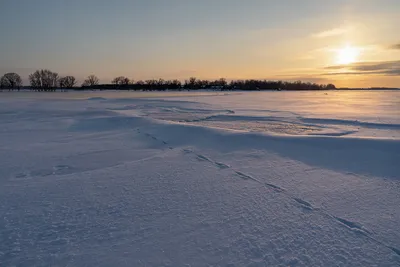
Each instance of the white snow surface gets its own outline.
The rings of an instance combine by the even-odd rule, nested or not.
[[[183,93],[76,92],[50,93],[0,93],[0,266],[337,266],[400,266],[400,92],[331,91],[327,92],[291,92],[223,93],[219,92]]]

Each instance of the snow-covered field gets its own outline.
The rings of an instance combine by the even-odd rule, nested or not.
[[[375,92],[334,91],[330,92],[178,93],[125,93],[111,92],[89,93],[0,93],[0,266],[400,266],[400,91]]]

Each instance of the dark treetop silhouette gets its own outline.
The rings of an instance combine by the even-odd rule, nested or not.
[[[285,81],[255,80],[257,79],[239,80],[233,80],[229,82],[223,78],[215,80],[203,80],[192,77],[182,82],[176,79],[173,80],[155,79],[133,81],[128,78],[123,76],[119,76],[113,79],[110,84],[100,84],[99,78],[94,75],[89,75],[84,81],[80,87],[76,87],[77,83],[75,77],[71,76],[61,77],[56,73],[46,69],[36,71],[29,76],[30,89],[40,91],[54,91],[58,88],[81,90],[89,89],[92,90],[105,90],[109,89],[124,90],[143,90],[147,91],[184,90],[199,90],[203,89],[226,90],[255,90],[259,91],[264,90],[317,90],[336,89],[335,85],[331,84],[320,84],[297,81],[293,82]],[[19,89],[22,85],[21,77],[15,73],[7,73],[1,79],[1,88],[12,90]]]

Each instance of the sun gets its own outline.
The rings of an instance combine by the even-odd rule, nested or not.
[[[358,48],[347,45],[347,46],[337,50],[336,60],[338,64],[350,64],[356,62],[360,53],[360,51]]]

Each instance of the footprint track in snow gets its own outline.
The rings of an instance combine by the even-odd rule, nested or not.
[[[220,162],[215,161],[203,155],[199,154],[195,154],[197,159],[201,161],[206,161],[213,164],[214,165],[220,169],[227,169],[231,168],[231,166],[227,164]],[[186,153],[193,153],[193,151],[185,149],[183,151]]]
[[[222,169],[226,169],[231,168],[231,166],[220,162],[214,162],[214,164],[218,167]]]
[[[261,183],[260,181],[250,175],[248,175],[239,171],[235,171],[235,174],[241,178],[245,180],[251,180],[255,181],[259,183]]]
[[[356,231],[365,234],[371,234],[365,227],[358,223],[347,220],[339,217],[333,216],[333,218],[350,229],[354,231]]]
[[[315,208],[312,204],[302,199],[298,198],[292,197],[297,203],[301,205],[302,208],[311,211],[321,212],[320,213],[333,219],[340,224],[349,229],[349,230],[363,235],[377,243],[389,249],[393,252],[399,256],[400,256],[400,250],[381,241],[373,237],[373,233],[371,232],[362,225],[359,223],[335,216],[324,210],[319,208]]]
[[[160,139],[153,135],[149,133],[144,133],[145,136],[150,138],[156,141],[157,141],[161,142],[163,145],[167,145],[169,144],[165,141],[161,139]],[[140,135],[141,133],[140,129],[136,129],[136,130]],[[174,148],[170,146],[169,145],[169,149],[171,150]]]
[[[400,256],[400,250],[396,248],[389,246],[387,247],[390,249],[399,256]]]
[[[194,154],[199,161],[205,161],[211,163],[220,169],[230,169],[233,167],[229,165],[222,162],[215,161],[212,159],[204,155],[195,153],[193,150],[189,149],[182,149],[182,151],[186,154]],[[235,174],[244,180],[251,180],[259,183],[261,184],[263,183],[259,180],[250,175],[249,175],[237,170],[233,170]],[[284,189],[280,187],[273,184],[267,183],[264,185],[273,189],[276,191],[281,192],[285,191]]]
[[[29,171],[18,173],[9,179],[12,180],[16,180],[14,181],[21,180],[27,180],[37,178],[46,177],[56,175],[63,175],[70,174],[74,173],[74,169],[72,166],[66,165],[57,165],[50,168],[38,169],[36,169]]]
[[[196,154],[196,158],[201,161],[206,161],[211,163],[215,163],[214,162],[205,156],[204,156],[200,154]]]
[[[295,201],[299,204],[305,209],[310,210],[314,210],[313,206],[308,202],[299,198],[294,198]]]
[[[283,192],[286,190],[283,188],[270,183],[265,183],[265,186],[273,189],[278,192]]]
[[[334,220],[347,228],[352,231],[354,231],[364,235],[379,244],[389,249],[394,253],[400,256],[400,250],[374,238],[371,232],[366,229],[365,227],[358,223],[354,222],[332,215],[328,212],[320,208],[315,207],[309,202],[300,198],[295,197],[291,195],[283,188],[273,184],[269,183],[263,183],[259,180],[253,177],[252,176],[236,170],[233,170],[236,175],[244,180],[251,180],[263,184],[266,188],[270,188],[279,193],[282,193],[293,200],[298,205],[300,205],[303,210],[307,210],[309,212],[318,212],[323,215],[328,216]],[[194,154],[198,160],[206,161],[222,169],[233,168],[226,164],[219,162],[213,160],[205,156],[200,154],[196,154],[193,150],[189,149],[183,149],[184,154]]]
[[[16,176],[10,178],[10,180],[25,180],[32,179],[32,178],[29,172],[22,172],[24,173],[19,173],[15,175]]]

